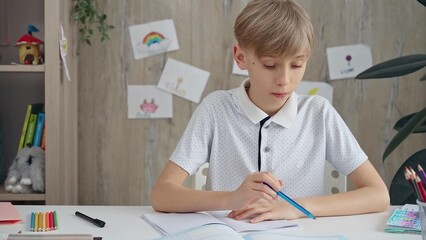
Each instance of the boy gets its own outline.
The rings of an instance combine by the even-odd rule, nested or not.
[[[308,15],[302,7],[290,0],[254,0],[247,5],[237,18],[234,29],[237,42],[234,46],[234,57],[239,67],[248,71],[249,76],[239,88],[211,93],[203,100],[194,113],[182,138],[154,187],[152,193],[152,204],[155,210],[169,212],[186,212],[230,209],[229,217],[239,220],[248,219],[253,223],[266,220],[299,218],[305,215],[285,201],[278,199],[275,191],[281,190],[291,197],[315,216],[326,216],[356,214],[383,211],[389,206],[389,196],[386,186],[335,109],[324,98],[317,96],[298,96],[294,91],[302,79],[313,47],[313,29]],[[327,158],[340,172],[347,175],[357,188],[353,191],[326,196],[322,196],[324,189],[324,165]],[[195,173],[204,162],[209,162],[209,170],[207,186],[212,191],[203,191],[186,188],[182,184],[188,176]],[[263,184],[268,183],[273,189]]]

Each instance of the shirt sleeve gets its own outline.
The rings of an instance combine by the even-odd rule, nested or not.
[[[200,104],[193,113],[184,133],[169,159],[181,167],[191,175],[197,172],[200,166],[207,162],[209,158],[213,133],[214,119],[209,108],[209,99],[207,96]]]
[[[353,171],[360,166],[363,162],[367,160],[368,158],[344,121],[338,113],[331,104],[327,102],[325,109],[325,113],[326,137],[326,159],[338,170],[342,173],[346,175],[350,174]]]

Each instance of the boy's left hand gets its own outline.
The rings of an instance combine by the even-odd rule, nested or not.
[[[298,218],[300,217],[298,211],[292,206],[285,201],[275,200],[270,200],[260,199],[248,205],[246,208],[239,210],[232,210],[227,216],[236,220],[240,220],[249,219],[249,223],[255,223],[267,220],[272,220],[285,219],[289,220]]]

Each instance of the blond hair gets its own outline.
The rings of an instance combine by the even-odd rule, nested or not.
[[[237,42],[242,48],[255,50],[254,51],[257,56],[278,56],[285,53],[291,56],[301,52],[301,51],[309,55],[312,51],[314,43],[314,34],[312,24],[309,16],[306,11],[298,4],[291,0],[252,0],[242,11],[237,18],[234,27],[234,32]]]

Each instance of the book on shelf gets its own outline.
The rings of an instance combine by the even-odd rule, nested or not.
[[[46,132],[45,134],[46,128],[46,124],[44,124],[42,132],[41,147],[44,151],[46,147]]]
[[[32,144],[32,146],[40,147],[41,145],[42,136],[45,120],[45,114],[44,112],[40,112],[37,117],[37,121],[35,129],[34,136]]]
[[[32,146],[35,129],[37,120],[37,114],[33,113],[31,113],[30,116],[27,129],[26,135],[24,143],[24,146]]]
[[[35,103],[33,104],[28,104],[26,113],[22,129],[18,150],[25,146],[26,135],[30,118],[30,115],[35,113],[36,114],[42,111],[44,106],[44,104],[42,103]]]

